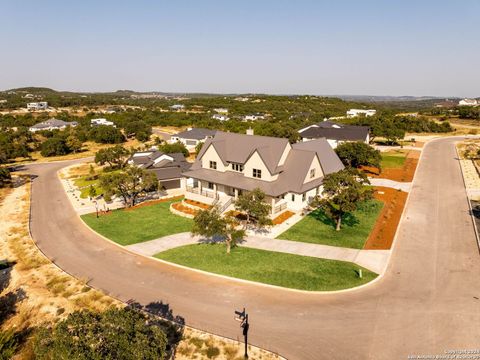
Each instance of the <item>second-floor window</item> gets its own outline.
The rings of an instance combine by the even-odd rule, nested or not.
[[[314,178],[315,176],[315,169],[311,169],[310,172],[310,178]]]
[[[217,162],[215,161],[210,161],[209,165],[210,169],[212,169],[216,170],[217,168]]]
[[[237,163],[233,163],[231,164],[232,166],[232,170],[235,171],[239,172],[243,172],[244,166],[241,164]]]
[[[253,169],[253,177],[256,178],[260,178],[262,177],[261,170],[262,169]]]

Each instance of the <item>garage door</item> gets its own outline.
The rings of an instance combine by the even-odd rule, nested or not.
[[[176,189],[180,188],[180,179],[175,180],[161,181],[161,186],[167,190],[172,189]]]

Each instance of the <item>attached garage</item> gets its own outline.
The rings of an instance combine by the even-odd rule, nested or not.
[[[165,190],[177,189],[181,187],[180,179],[174,179],[172,180],[166,180],[160,181],[162,188],[167,189]]]

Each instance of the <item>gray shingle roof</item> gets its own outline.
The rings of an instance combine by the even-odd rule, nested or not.
[[[304,130],[299,132],[302,138],[321,138],[323,137],[327,139],[349,141],[365,141],[369,132],[369,127],[365,126],[357,126],[344,124],[340,124],[329,121],[324,121],[317,124],[313,125],[308,128]]]
[[[158,180],[160,181],[164,180],[177,179],[182,177],[182,172],[189,170],[192,164],[187,162],[183,154],[181,153],[173,153],[165,154],[160,151],[153,151],[149,154],[144,156],[135,156],[130,157],[129,161],[132,161],[134,165],[141,167],[156,174]],[[167,155],[174,160],[163,159],[156,163],[154,161],[163,155]]]
[[[43,129],[52,128],[50,127],[60,128],[70,126],[75,126],[79,123],[75,121],[69,122],[53,118],[43,122],[35,124],[36,125],[31,126],[31,128],[40,130]]]
[[[187,139],[203,140],[207,137],[213,137],[217,131],[215,130],[206,129],[202,128],[194,128],[192,129],[183,131],[172,136]]]
[[[257,151],[267,167],[272,174],[277,173],[279,169],[277,169],[279,161],[286,147],[289,144],[288,139],[262,136],[248,135],[234,133],[230,133],[218,131],[213,139],[208,139],[199,154],[198,159],[202,156],[207,149],[209,144],[213,144],[217,152],[224,163],[232,162],[244,164],[253,153]]]
[[[293,144],[283,166],[279,167],[278,163],[285,148],[288,144],[288,139],[253,136],[219,132],[213,139],[208,139],[203,147],[190,171],[183,172],[185,176],[247,190],[252,190],[257,187],[261,188],[268,196],[279,196],[288,192],[302,193],[321,185],[323,177],[317,178],[309,182],[304,183],[313,160],[317,155],[324,174],[335,172],[345,168],[340,160],[325,138],[297,144]],[[247,177],[240,173],[229,171],[221,172],[201,167],[201,158],[210,145],[214,147],[224,163],[231,162],[245,163],[253,152],[257,150],[267,166],[278,172],[278,179],[270,182]],[[267,165],[267,159],[271,165]]]

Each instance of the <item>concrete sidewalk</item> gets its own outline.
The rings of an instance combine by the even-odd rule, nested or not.
[[[411,182],[402,182],[394,181],[389,179],[377,178],[369,178],[371,185],[376,186],[380,186],[392,188],[406,192],[410,192],[412,184]]]
[[[260,236],[247,236],[245,240],[240,246],[265,250],[326,259],[344,261],[355,263],[379,274],[383,273],[386,267],[391,250],[365,250],[345,248],[332,246],[274,239]],[[145,256],[152,256],[157,253],[181,246],[199,243],[205,239],[198,237],[193,237],[187,232],[167,236],[157,239],[127,246],[125,247],[129,250]]]

